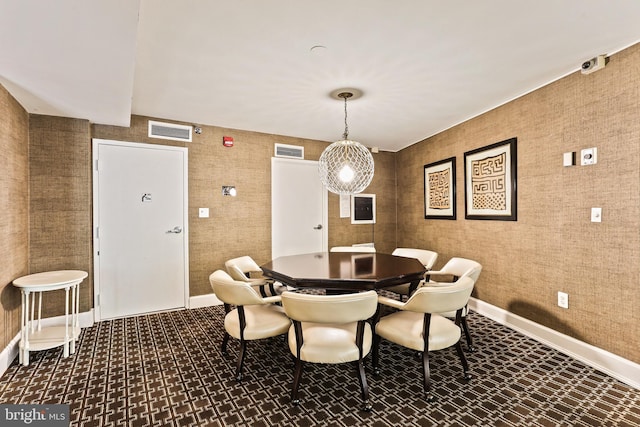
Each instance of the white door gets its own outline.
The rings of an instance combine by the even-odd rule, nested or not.
[[[93,139],[94,175],[94,274],[96,320],[108,319],[158,311],[186,307],[188,298],[187,161],[187,148],[150,145]]]
[[[327,226],[328,222],[327,199],[327,191],[322,184],[319,177],[317,161],[286,159],[273,157],[272,162],[272,258],[289,255],[327,251]]]

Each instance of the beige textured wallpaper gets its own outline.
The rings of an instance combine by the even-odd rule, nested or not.
[[[400,245],[428,248],[440,254],[436,267],[442,266],[450,257],[459,256],[475,259],[483,264],[483,271],[474,293],[479,299],[636,362],[640,362],[640,291],[640,73],[640,44],[611,57],[605,69],[589,75],[577,72],[525,96],[410,147],[398,153],[398,239]],[[518,222],[465,220],[464,193],[464,152],[517,136],[517,188]],[[457,159],[457,221],[424,219],[423,165],[453,156]],[[563,152],[577,152],[588,147],[598,147],[597,165],[562,167]],[[557,307],[557,291],[569,293],[569,310]],[[590,223],[591,207],[603,208],[602,223]]]
[[[30,209],[29,268],[30,273],[52,270],[74,269],[88,271],[89,277],[80,284],[80,311],[86,311],[93,307],[93,283],[92,236],[91,225],[92,219],[90,126],[88,121],[31,114],[29,124]],[[64,314],[64,291],[49,292],[43,302],[47,316]]]
[[[28,273],[28,245],[29,227],[28,220],[29,204],[28,122],[29,118],[27,113],[0,84],[0,153],[0,205],[2,209],[0,225],[0,251],[2,258],[0,265],[0,303],[2,307],[0,319],[0,347],[5,348],[20,330],[20,295],[18,290],[10,284],[13,280]]]

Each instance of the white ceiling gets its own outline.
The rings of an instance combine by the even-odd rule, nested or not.
[[[600,54],[611,54],[640,41],[640,0],[401,0],[266,0],[0,0],[0,81],[30,113],[83,118],[95,123],[128,126],[131,114],[329,141],[340,139],[344,129],[344,104],[328,95],[337,88],[354,87],[365,95],[348,103],[349,137],[370,146],[394,152],[578,70],[583,62]]]

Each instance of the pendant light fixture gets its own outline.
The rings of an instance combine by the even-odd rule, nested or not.
[[[359,193],[368,187],[372,180],[374,173],[374,162],[370,151],[360,143],[348,139],[347,108],[347,100],[353,96],[353,92],[341,91],[336,96],[344,100],[345,122],[345,128],[342,140],[330,144],[322,153],[319,160],[319,173],[322,184],[331,192],[344,195],[355,194]]]

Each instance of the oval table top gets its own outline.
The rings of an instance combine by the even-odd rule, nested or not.
[[[88,276],[88,272],[77,270],[59,270],[55,271],[50,271],[31,274],[18,278],[13,281],[13,285],[20,288],[29,288],[33,290],[38,290],[35,288],[52,289],[58,287],[62,287],[82,281]]]

